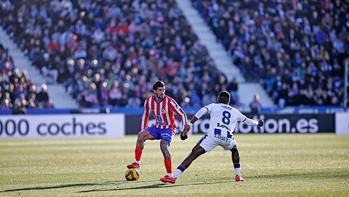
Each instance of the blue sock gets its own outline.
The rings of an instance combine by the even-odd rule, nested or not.
[[[180,165],[176,168],[183,172],[185,171],[185,168],[181,165]]]

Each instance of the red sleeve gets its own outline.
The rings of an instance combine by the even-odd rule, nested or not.
[[[150,97],[149,97],[145,100],[144,107],[144,111],[143,115],[142,120],[141,130],[143,130],[147,128],[148,126],[147,127],[149,119],[150,109],[149,103]]]
[[[180,116],[181,118],[182,125],[181,126],[180,130],[182,131],[184,128],[184,126],[187,122],[187,118],[186,114],[182,108],[178,105],[176,101],[172,100],[170,102],[170,108],[176,112],[176,114]]]

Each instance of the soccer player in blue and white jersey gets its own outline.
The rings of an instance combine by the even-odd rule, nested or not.
[[[226,91],[221,91],[218,96],[217,103],[213,103],[206,106],[202,108],[195,114],[190,123],[193,124],[205,114],[210,114],[210,124],[209,131],[194,147],[191,152],[186,158],[177,168],[173,175],[162,179],[161,182],[171,183],[175,183],[177,179],[190,165],[195,159],[201,155],[214,149],[215,147],[220,146],[226,150],[230,150],[232,153],[232,160],[235,170],[236,174],[235,179],[237,181],[241,181],[245,180],[241,177],[240,170],[240,158],[239,153],[236,142],[233,135],[233,132],[237,122],[243,122],[251,126],[263,126],[263,121],[261,120],[256,121],[248,118],[239,111],[233,107],[229,106],[230,100],[230,94]],[[191,128],[186,128],[181,134],[181,139],[183,140],[187,139],[187,134]]]

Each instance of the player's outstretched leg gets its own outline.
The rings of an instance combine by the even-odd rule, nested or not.
[[[127,165],[127,168],[135,168],[140,169],[140,163],[142,152],[144,147],[144,143],[146,140],[150,140],[155,138],[150,134],[151,133],[147,130],[144,130],[138,133],[138,135],[135,150],[135,162],[131,163],[132,164]]]
[[[205,153],[206,152],[198,143],[192,150],[192,151],[186,158],[177,168],[173,175],[174,176],[169,177],[165,177],[161,179],[162,182],[169,183],[175,183],[178,177],[190,166],[193,161],[201,155]]]
[[[235,146],[231,149],[232,155],[232,160],[236,174],[235,179],[237,182],[241,181],[245,181],[244,180],[241,176],[240,169],[240,159],[239,152],[236,146]]]

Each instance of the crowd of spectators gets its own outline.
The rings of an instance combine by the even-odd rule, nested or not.
[[[69,93],[83,106],[89,107],[110,105],[115,106],[140,107],[151,90],[153,82],[160,79],[167,83],[166,93],[176,99],[181,105],[198,107],[215,101],[217,92],[226,88],[227,80],[223,74],[218,72],[205,47],[199,44],[196,36],[174,0],[120,0],[116,1],[108,0],[53,0],[11,1],[7,0],[9,6],[2,6],[1,23],[6,31],[10,33],[17,43],[26,53],[43,74],[64,85]]]
[[[25,113],[28,108],[32,109],[43,108],[54,108],[49,99],[47,91],[47,86],[43,83],[39,91],[36,85],[32,83],[29,79],[26,72],[20,70],[15,68],[13,60],[9,54],[7,49],[4,48],[2,44],[0,44],[0,111],[6,110],[10,110],[18,114]]]
[[[344,84],[344,64],[348,63],[349,51],[349,0],[320,0],[316,1],[308,0],[244,0],[240,1],[226,0],[192,0],[193,5],[199,12],[211,28],[217,38],[232,55],[234,64],[238,66],[248,80],[260,79],[267,91],[279,106],[292,105],[339,105],[343,104]]]

